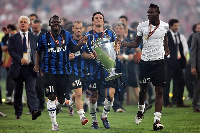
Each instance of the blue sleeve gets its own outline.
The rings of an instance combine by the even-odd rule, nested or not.
[[[84,52],[87,52],[87,47],[85,43],[82,48],[83,53]]]
[[[43,51],[44,47],[43,39],[47,38],[46,37],[46,33],[45,35],[41,36],[38,41],[36,51],[40,51],[39,52]]]
[[[4,44],[5,43],[1,42],[1,46],[4,46]]]
[[[109,29],[109,35],[111,38],[111,42],[114,42],[116,39],[115,32],[114,31],[110,31]]]
[[[69,48],[69,49],[72,53],[75,45],[76,45],[73,40],[72,37],[72,35],[68,32],[66,30],[66,37],[68,40],[68,44],[67,44]]]
[[[87,34],[90,34],[88,33],[85,34],[88,35],[88,40],[86,44],[84,44],[82,50],[87,53],[90,53],[88,52],[92,51],[91,48],[92,44],[91,46],[92,37],[91,39],[92,36]],[[88,51],[88,47],[89,49],[90,51]]]

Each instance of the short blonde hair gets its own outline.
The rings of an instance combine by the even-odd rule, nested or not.
[[[76,20],[73,24],[73,28],[75,24],[81,24],[83,23],[79,20]]]
[[[30,24],[30,19],[26,16],[22,15],[24,16],[20,16],[18,20],[18,24],[19,24],[21,19],[24,18],[26,18],[28,20],[28,24]]]

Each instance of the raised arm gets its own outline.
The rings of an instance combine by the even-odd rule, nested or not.
[[[139,47],[140,44],[142,40],[142,36],[136,36],[136,37],[135,41],[131,42],[122,42],[122,46],[124,47],[135,48]]]

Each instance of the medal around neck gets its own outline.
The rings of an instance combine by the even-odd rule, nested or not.
[[[96,40],[93,44],[92,50],[96,52],[97,54],[98,59],[102,64],[104,68],[108,71],[109,75],[110,76],[106,77],[105,81],[108,81],[119,77],[122,76],[122,73],[115,73],[116,65],[116,61],[115,63],[116,57],[116,52],[114,50],[114,43],[112,42],[107,38],[100,38]]]

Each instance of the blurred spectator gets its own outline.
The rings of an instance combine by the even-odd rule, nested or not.
[[[131,29],[135,32],[137,32],[137,27],[139,23],[140,22],[132,22],[130,25]]]
[[[92,30],[93,29],[93,25],[92,24],[88,24],[86,28],[86,33]]]
[[[34,19],[36,20],[33,20],[32,24],[32,28],[33,34],[37,35],[39,37],[47,32],[47,30],[43,29],[42,28],[42,22],[38,19]],[[39,38],[38,37],[38,39],[39,39]]]
[[[12,77],[9,73],[9,68],[11,64],[12,60],[12,59],[9,54],[8,51],[8,40],[10,36],[15,34],[17,31],[16,32],[16,27],[14,25],[10,24],[6,27],[3,27],[4,34],[5,34],[3,38],[2,39],[1,45],[3,53],[4,53],[3,56],[3,65],[1,65],[5,68],[6,68],[7,73],[6,82],[6,99],[5,103],[11,105],[13,104],[13,100],[12,97],[14,86],[13,87]]]
[[[64,30],[65,30],[65,25],[66,25],[68,21],[67,18],[61,18],[61,29]]]
[[[29,31],[32,32],[33,32],[32,28],[32,24],[33,20],[38,19],[38,18],[37,14],[30,14],[29,16],[30,22],[30,26]]]
[[[0,46],[0,67],[2,64],[2,48]],[[1,84],[0,86],[0,106],[2,103],[2,97],[1,88]],[[0,76],[0,81],[1,79],[1,74]],[[0,71],[1,73],[1,68]]]
[[[193,96],[195,85],[195,77],[196,76],[192,75],[191,71],[190,56],[192,38],[195,33],[200,32],[200,23],[196,23],[198,24],[194,24],[192,28],[193,32],[190,36],[187,42],[188,42],[189,53],[187,55],[187,59],[186,57],[187,61],[187,64],[185,70],[185,81],[186,87],[188,91],[188,97],[186,97],[186,100],[189,100],[193,98]]]
[[[138,102],[139,96],[139,90],[140,92],[139,84],[138,71],[138,67],[137,63],[133,61],[135,56],[133,56],[139,53],[140,55],[141,51],[140,48],[134,48],[136,49],[130,48],[121,47],[120,52],[122,54],[123,58],[123,64],[127,66],[123,68],[128,70],[126,70],[127,78],[127,89],[126,87],[127,95],[127,103],[129,106],[129,96],[133,95],[128,92],[132,89],[136,98],[136,103]],[[121,41],[123,41],[130,42],[135,40],[136,33],[128,28],[128,17],[124,15],[123,15],[119,17],[119,20],[125,24],[125,31],[123,35],[123,39],[125,39]],[[130,52],[127,51],[128,49],[132,51]],[[127,58],[125,57],[126,55],[127,57]]]
[[[199,32],[195,34],[194,34],[192,39],[191,52],[191,72],[195,77],[196,75],[196,83],[194,91],[193,102],[192,101],[194,112],[200,112],[200,103],[199,105],[200,101],[200,32]]]

